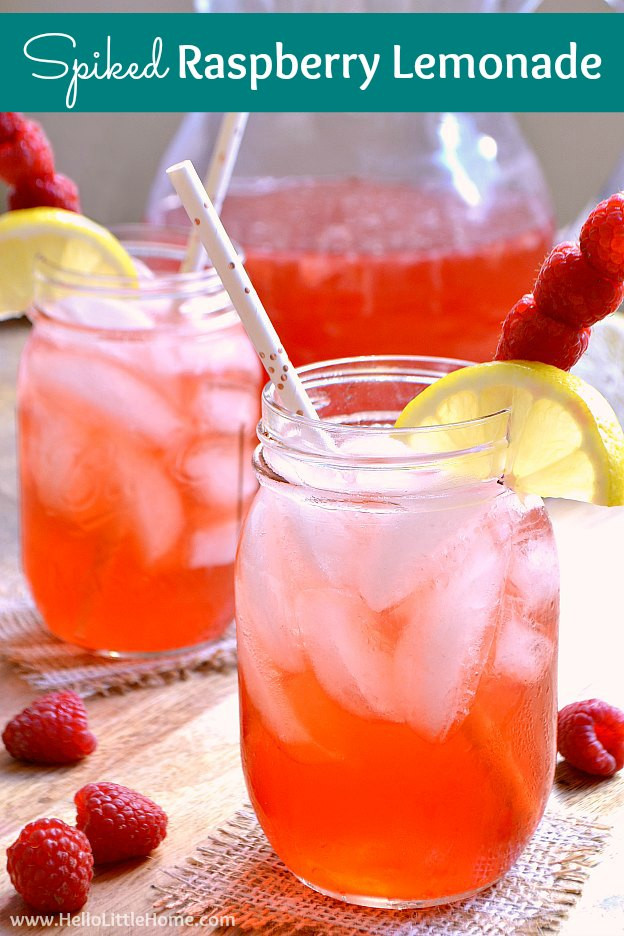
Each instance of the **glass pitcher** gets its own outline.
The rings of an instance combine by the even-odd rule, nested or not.
[[[295,363],[361,354],[418,353],[484,360],[493,356],[502,319],[519,296],[528,291],[553,235],[552,208],[543,175],[510,114],[436,113],[252,113],[223,215],[225,226],[246,252],[251,277]],[[415,0],[332,2],[328,0],[196,0],[197,9],[208,12],[396,12],[529,10],[533,3],[473,2],[426,3]],[[189,113],[165,155],[151,194],[148,210],[149,220],[179,223],[186,218],[163,173],[165,165],[190,157],[201,172],[207,169],[221,114]]]

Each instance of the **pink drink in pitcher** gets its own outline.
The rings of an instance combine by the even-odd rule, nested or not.
[[[325,182],[300,179],[254,187],[233,186],[224,208],[224,224],[245,249],[247,269],[295,365],[345,356],[396,353],[453,356],[483,361],[493,357],[502,320],[519,295],[527,291],[553,237],[551,219],[529,222],[523,199],[510,197],[489,209],[488,223],[473,224],[457,210],[453,193],[428,193],[425,189],[360,180]]]

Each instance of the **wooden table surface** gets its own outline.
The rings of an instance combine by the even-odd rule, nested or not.
[[[97,874],[86,909],[92,914],[151,913],[155,892],[151,885],[162,878],[161,870],[182,862],[207,835],[237,809],[245,797],[238,747],[236,676],[210,674],[162,687],[88,700],[89,717],[100,743],[96,752],[76,767],[44,769],[17,764],[0,750],[0,933],[50,933],[50,928],[13,923],[10,916],[25,913],[25,905],[15,893],[3,868],[3,853],[25,823],[45,814],[73,822],[72,795],[84,783],[105,778],[139,789],[158,801],[170,814],[169,836],[152,858]],[[624,708],[622,587],[624,582],[624,510],[609,510],[559,502],[552,507],[562,570],[562,607],[560,673],[560,704],[596,695]],[[558,809],[575,811],[615,827],[603,859],[592,871],[581,898],[560,930],[562,936],[617,936],[624,933],[624,778],[618,777],[604,784],[604,796],[587,795],[570,802],[557,786],[552,799]],[[27,329],[21,324],[0,324],[0,550],[17,561],[16,497],[13,416],[15,370]],[[0,664],[0,727],[37,694],[5,664]],[[64,926],[53,927],[55,933],[97,932],[112,936],[149,932],[186,932],[178,926],[129,926],[121,921],[116,925],[101,925],[90,930]]]

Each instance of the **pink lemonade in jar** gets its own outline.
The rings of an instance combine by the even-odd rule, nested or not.
[[[233,570],[239,527],[257,487],[250,464],[255,438],[261,370],[257,358],[213,270],[177,276],[181,253],[160,232],[165,245],[145,244],[137,253],[147,267],[138,284],[91,277],[40,264],[32,318],[34,326],[22,358],[18,385],[23,563],[35,601],[49,629],[60,638],[86,648],[121,653],[146,653],[187,647],[219,637],[233,616]]]
[[[471,210],[457,205],[458,193],[354,179],[337,182],[295,179],[233,186],[224,208],[224,222],[229,232],[244,246],[250,275],[295,365],[351,355],[395,353],[454,356],[483,362],[493,356],[503,318],[520,295],[529,290],[537,270],[552,241],[553,225],[546,209],[540,221],[530,211],[521,193]]]
[[[370,906],[425,906],[457,899],[486,887],[506,872],[529,841],[543,813],[552,782],[555,759],[558,565],[550,522],[539,498],[522,499],[498,482],[507,421],[499,415],[487,418],[488,445],[470,452],[436,454],[436,430],[424,430],[427,459],[419,458],[389,431],[372,436],[358,427],[391,424],[405,404],[445,363],[372,359],[321,365],[307,369],[303,379],[323,418],[343,423],[326,433],[321,425],[296,433],[275,405],[272,390],[263,403],[262,444],[255,458],[261,486],[244,527],[237,561],[237,612],[243,760],[248,789],[259,820],[277,854],[302,881],[331,896]]]

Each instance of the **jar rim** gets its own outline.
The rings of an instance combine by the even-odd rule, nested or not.
[[[106,332],[121,331],[133,334],[151,332],[152,328],[135,328],[127,329],[104,325],[76,324],[50,310],[48,300],[80,294],[84,299],[155,303],[161,301],[180,302],[201,297],[211,300],[210,307],[202,311],[202,321],[209,321],[224,315],[237,319],[231,301],[216,270],[210,264],[198,271],[157,273],[152,277],[137,278],[123,274],[94,274],[87,271],[70,268],[40,254],[35,257],[33,268],[35,295],[31,310],[35,317],[41,316],[55,323],[82,330]],[[184,256],[188,232],[185,228],[143,223],[121,225],[112,229],[132,257],[140,261],[150,259],[179,262]],[[181,322],[170,322],[165,325],[177,328]],[[157,322],[158,327],[165,327],[163,323]],[[237,247],[240,256],[243,252]]]
[[[397,468],[402,465],[423,465],[487,453],[503,446],[507,448],[510,408],[504,408],[482,416],[448,424],[396,429],[392,423],[373,425],[351,424],[323,418],[316,420],[296,413],[283,406],[277,398],[276,388],[269,381],[262,391],[262,418],[259,428],[259,440],[264,444],[300,458],[312,459],[326,464]],[[335,359],[306,365],[296,369],[303,384],[314,400],[314,391],[326,384],[330,385],[345,377],[374,378],[383,375],[388,380],[401,375],[431,383],[446,373],[475,363],[460,359],[415,355],[370,355]],[[358,436],[379,439],[390,438],[405,442],[407,438],[418,439],[417,447],[397,447],[393,453],[373,455],[364,451],[359,455],[356,449],[341,453],[340,446],[357,440]],[[449,439],[462,440],[468,434],[482,436],[478,443],[443,449],[434,442],[444,440],[447,447]]]
[[[171,297],[172,293],[185,292],[193,288],[215,292],[223,291],[223,285],[214,267],[210,263],[199,271],[175,272],[141,280],[138,287],[135,278],[124,274],[95,274],[66,267],[40,254],[35,257],[35,276],[40,275],[53,285],[70,289],[77,289],[88,293],[136,297],[137,289],[153,298]],[[184,255],[189,232],[183,227],[137,222],[112,226],[111,231],[127,249],[132,257],[140,260],[142,256],[153,256],[182,261]],[[235,245],[239,255],[244,263],[244,254],[239,245]]]

